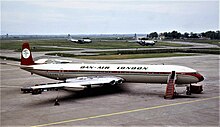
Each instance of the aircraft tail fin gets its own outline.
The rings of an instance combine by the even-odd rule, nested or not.
[[[30,47],[28,42],[24,42],[22,46],[21,57],[21,65],[34,65],[35,64],[33,60],[31,52]]]
[[[70,34],[68,34],[67,40],[71,40],[72,38]]]
[[[138,40],[137,34],[135,32],[135,40]]]

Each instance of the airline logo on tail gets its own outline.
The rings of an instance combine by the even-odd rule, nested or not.
[[[22,54],[23,58],[27,59],[28,58],[30,57],[30,51],[26,48],[22,50]]]
[[[32,57],[29,44],[30,43],[27,42],[23,43],[22,47],[21,56],[21,65],[34,65],[35,64]]]

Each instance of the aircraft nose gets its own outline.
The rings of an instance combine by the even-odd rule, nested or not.
[[[204,78],[201,74],[201,79],[200,77],[199,81],[203,81],[204,79]]]
[[[200,82],[204,80],[204,76],[203,76],[200,74],[198,72],[196,77],[199,79],[199,83]]]

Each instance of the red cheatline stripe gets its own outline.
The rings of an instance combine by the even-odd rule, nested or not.
[[[90,73],[95,72],[93,73],[97,72],[95,73],[99,72],[100,74],[101,72],[106,73],[104,72],[115,73],[120,73],[118,74],[123,73],[134,73],[149,74],[169,74],[172,72],[144,72],[128,71],[99,71],[83,70],[45,70],[39,69],[35,69],[33,70],[42,71],[51,72],[55,72],[59,73],[60,72],[86,72]],[[192,72],[179,72],[175,74],[188,75],[193,76],[198,78],[202,76],[198,73]]]

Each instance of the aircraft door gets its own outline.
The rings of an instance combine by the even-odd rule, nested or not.
[[[64,71],[62,67],[61,69],[60,67],[58,77],[56,78],[60,79],[63,79],[64,75]]]

